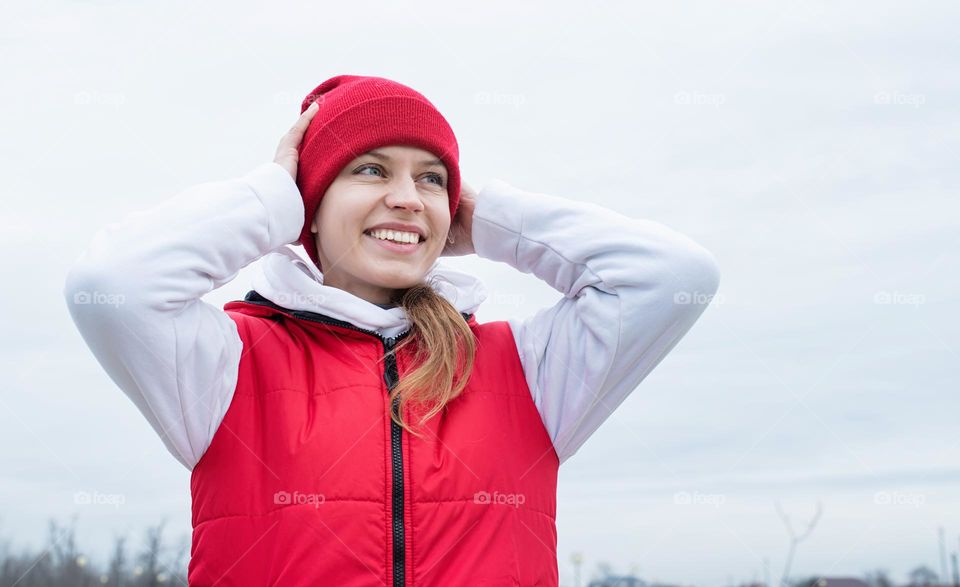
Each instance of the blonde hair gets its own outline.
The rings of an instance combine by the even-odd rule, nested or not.
[[[411,401],[430,407],[416,425],[421,424],[440,412],[448,402],[457,397],[465,387],[473,367],[476,349],[476,343],[473,333],[463,316],[428,283],[424,282],[397,292],[392,300],[403,308],[411,325],[411,331],[388,354],[416,342],[416,351],[413,357],[413,369],[401,378],[389,394],[390,406],[399,396],[399,406],[395,413],[391,408],[391,419],[404,429],[416,436],[420,436],[403,418],[403,410]]]

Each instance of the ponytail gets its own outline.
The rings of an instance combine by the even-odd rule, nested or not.
[[[473,367],[476,348],[476,343],[473,333],[460,313],[428,283],[422,282],[404,290],[399,290],[394,302],[403,308],[411,325],[411,332],[394,348],[394,352],[415,342],[416,350],[413,356],[414,368],[402,377],[389,395],[390,405],[399,397],[399,408],[395,414],[391,409],[391,419],[412,434],[419,436],[403,418],[404,408],[412,401],[430,408],[419,421],[418,425],[431,418],[442,410],[447,403],[458,396],[465,387]]]

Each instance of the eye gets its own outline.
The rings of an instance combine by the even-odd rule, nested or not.
[[[379,165],[373,164],[365,164],[358,168],[353,172],[356,174],[363,174],[362,171],[366,169],[372,169],[378,171],[382,176],[383,170]]]
[[[365,171],[370,170],[376,171],[378,173],[373,177],[383,177],[385,173],[381,165],[369,163],[361,166],[354,170],[353,174],[368,175]],[[436,173],[429,173],[423,176],[434,180],[434,184],[440,187],[445,185],[443,176]]]
[[[429,173],[426,177],[435,179],[436,181],[436,185],[441,186],[441,188],[444,184],[444,180],[442,176],[438,174],[434,173]]]

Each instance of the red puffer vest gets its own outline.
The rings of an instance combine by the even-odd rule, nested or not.
[[[210,445],[193,470],[191,480],[193,537],[189,573],[189,585],[296,586],[556,586],[558,582],[555,517],[558,458],[527,386],[509,325],[504,321],[478,324],[473,315],[463,314],[478,343],[473,372],[463,393],[421,427],[422,438],[416,438],[390,420],[387,394],[410,369],[415,342],[397,352],[387,353],[407,332],[392,340],[321,314],[284,309],[251,291],[243,301],[231,301],[223,307],[236,323],[244,346],[234,398]],[[416,405],[403,416],[412,424],[424,412]]]

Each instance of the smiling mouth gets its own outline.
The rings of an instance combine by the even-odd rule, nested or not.
[[[398,231],[387,229],[370,229],[363,232],[363,234],[376,240],[391,243],[405,245],[415,245],[422,244],[427,238],[414,232]]]
[[[404,254],[411,254],[417,252],[423,246],[425,241],[421,240],[416,243],[407,242],[405,243],[387,239],[379,238],[365,231],[364,236],[368,238],[380,249],[386,252]]]

